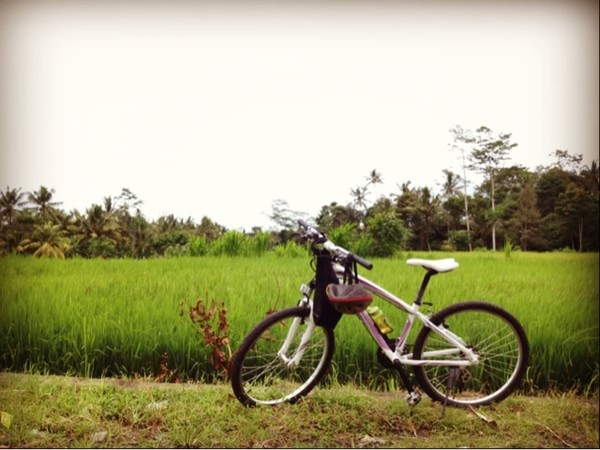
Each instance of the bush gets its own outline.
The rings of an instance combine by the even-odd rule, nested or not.
[[[241,232],[230,230],[214,242],[212,254],[217,255],[240,256],[245,254],[247,237]]]
[[[249,251],[252,256],[262,256],[265,252],[269,250],[271,243],[271,234],[268,232],[258,232],[250,238],[249,245]]]
[[[305,257],[309,254],[305,247],[299,245],[292,241],[289,241],[284,244],[275,247],[275,254],[280,257]]]
[[[465,251],[469,250],[469,239],[468,234],[466,230],[451,230],[449,233],[449,237],[448,242],[450,250],[456,250]]]
[[[89,244],[88,251],[89,252],[87,256],[91,258],[113,258],[117,256],[117,251],[116,247],[114,243],[111,239],[104,237],[99,237],[101,238],[92,239]]]
[[[370,237],[366,235],[362,235],[353,243],[353,252],[358,255],[366,257],[367,256],[373,255],[373,243]]]
[[[170,246],[165,249],[164,254],[165,257],[179,257],[188,256],[191,254],[187,245],[176,244]]]
[[[208,254],[210,250],[210,244],[204,236],[197,236],[190,239],[188,245],[189,251],[191,256],[204,256]]]
[[[393,211],[383,211],[370,218],[368,222],[368,234],[372,241],[372,246],[373,256],[384,257],[392,256],[398,250],[404,247],[410,236],[409,230],[405,228],[401,219],[397,217]]]
[[[335,228],[331,230],[328,234],[328,238],[337,245],[349,249],[353,248],[353,244],[355,240],[356,232],[356,227],[354,223],[346,223]]]

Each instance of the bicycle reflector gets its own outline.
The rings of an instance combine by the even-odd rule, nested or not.
[[[373,299],[372,295],[368,292],[359,284],[332,284],[327,285],[326,291],[328,299],[334,308],[339,312],[346,314],[355,314],[364,311],[369,305]]]

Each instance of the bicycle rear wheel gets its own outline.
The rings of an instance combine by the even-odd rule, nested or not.
[[[483,302],[472,301],[452,305],[436,313],[430,320],[437,325],[442,324],[446,329],[462,339],[467,347],[475,351],[479,358],[479,364],[461,367],[451,364],[456,361],[465,359],[461,353],[451,353],[452,345],[430,328],[424,327],[416,338],[414,349],[414,359],[447,359],[448,365],[437,366],[431,365],[415,366],[414,372],[421,387],[432,399],[456,406],[481,405],[497,402],[505,398],[517,388],[526,371],[529,355],[529,347],[526,335],[522,327],[514,316],[497,306]],[[449,350],[445,355],[443,350]]]
[[[233,391],[240,402],[248,407],[260,404],[272,405],[285,402],[294,403],[309,392],[325,374],[330,365],[334,349],[334,335],[332,329],[315,326],[310,315],[310,309],[305,307],[294,307],[280,311],[268,316],[252,330],[242,343],[232,359],[230,374]]]

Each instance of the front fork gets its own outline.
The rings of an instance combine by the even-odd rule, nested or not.
[[[297,366],[302,358],[309,341],[316,326],[312,316],[312,310],[306,318],[296,317],[293,320],[283,344],[277,353],[278,357],[282,360],[287,367],[293,367]],[[287,357],[287,353],[298,331],[300,324],[304,321],[308,321],[305,329],[300,339],[300,343],[291,357]],[[312,304],[310,300],[310,296],[312,291],[307,285],[303,284],[300,289],[303,295],[303,296],[299,301],[298,305],[312,309]]]

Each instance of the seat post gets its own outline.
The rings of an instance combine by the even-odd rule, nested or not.
[[[428,284],[431,277],[432,276],[438,273],[438,272],[432,270],[428,270],[425,275],[423,279],[416,297],[414,301],[414,303],[420,306],[422,304],[422,300],[426,289]]]

